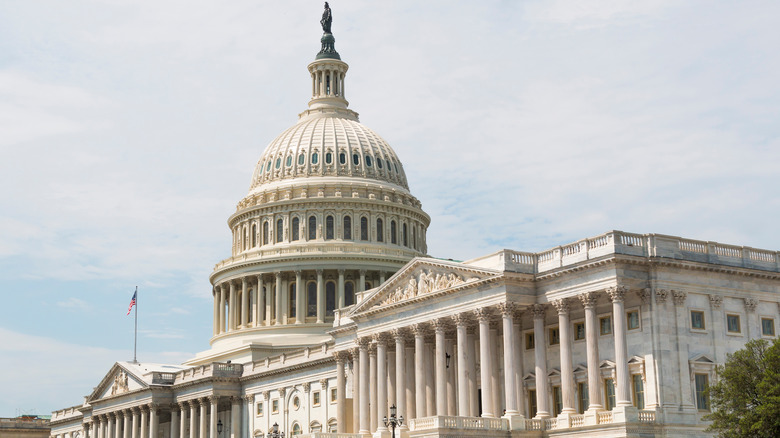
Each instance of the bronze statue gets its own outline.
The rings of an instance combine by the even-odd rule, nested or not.
[[[327,2],[325,2],[325,9],[323,13],[322,18],[320,22],[325,33],[331,33],[331,29],[332,17],[331,10]]]

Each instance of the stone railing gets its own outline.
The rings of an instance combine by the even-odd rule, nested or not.
[[[613,419],[614,419],[612,411],[599,411],[596,416],[597,422],[597,424],[606,424],[613,423]]]
[[[537,253],[521,252],[509,250],[502,251],[503,269],[525,273],[541,273],[611,254],[617,254],[674,259],[780,272],[780,252],[718,243],[709,241],[700,241],[659,234],[638,234],[619,231],[612,231],[598,236],[584,239]]]
[[[543,430],[544,423],[543,420],[539,419],[526,419],[525,422],[525,430],[534,431],[539,431]]]
[[[212,364],[212,376],[217,377],[240,377],[243,373],[243,364],[225,363],[220,363],[216,362]]]
[[[169,385],[174,383],[176,375],[176,373],[162,372],[152,372],[152,384],[163,385]]]
[[[638,413],[639,422],[642,423],[654,423],[656,420],[656,413],[653,411],[640,410]]]
[[[471,430],[502,431],[508,430],[508,424],[507,420],[500,418],[466,417],[454,416],[435,416],[433,417],[426,417],[413,419],[409,420],[409,427],[410,431],[416,431],[432,429],[448,429]]]
[[[388,256],[409,259],[419,256],[422,252],[411,249],[384,243],[367,244],[361,243],[347,243],[331,241],[327,242],[309,242],[305,245],[284,243],[276,246],[268,245],[257,249],[253,248],[237,255],[223,260],[215,265],[215,270],[237,263],[257,260],[296,256],[305,256],[321,254],[352,254],[359,255],[363,254]]]
[[[544,430],[553,430],[558,428],[558,419],[556,418],[547,418],[543,420]]]
[[[309,433],[298,435],[299,438],[360,438],[363,436],[358,433],[334,433],[318,432]]]
[[[584,425],[585,418],[583,414],[575,414],[570,416],[570,427],[580,427]]]
[[[50,419],[30,418],[18,417],[20,418],[0,418],[0,429],[50,429]]]

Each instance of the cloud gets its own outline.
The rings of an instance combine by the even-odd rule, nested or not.
[[[71,309],[88,310],[92,307],[87,302],[74,297],[70,297],[65,301],[61,301],[57,303],[57,306],[62,308]]]

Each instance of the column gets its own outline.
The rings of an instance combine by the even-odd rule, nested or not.
[[[197,400],[189,400],[190,412],[190,425],[189,438],[197,438],[197,409],[198,407]]]
[[[424,327],[420,324],[415,324],[411,327],[414,335],[415,352],[414,357],[415,371],[414,375],[415,379],[415,405],[416,409],[415,418],[423,418],[427,416],[425,387],[426,387],[425,378],[425,341],[424,337],[425,331]]]
[[[368,434],[370,425],[369,406],[369,378],[368,339],[362,338],[358,340],[359,356],[359,392],[360,422],[359,433],[364,434]]]
[[[346,385],[344,360],[346,360],[346,353],[339,351],[334,354],[336,362],[336,374],[337,408],[336,413],[337,429],[337,433],[347,433],[345,422],[346,420]]]
[[[93,419],[92,423],[94,432],[93,431],[94,438],[101,438],[100,427],[101,429],[100,422],[100,418],[99,416],[95,416],[91,418]]]
[[[282,305],[281,310],[281,319],[284,324],[289,324],[294,323],[290,317],[289,319],[289,283],[288,276],[284,275],[282,280],[281,297],[281,301]]]
[[[629,382],[626,331],[626,319],[624,305],[624,298],[626,289],[622,287],[607,288],[607,292],[612,302],[613,308],[614,340],[615,346],[616,388],[616,406],[630,406],[632,405],[629,393]]]
[[[534,330],[534,339],[536,395],[537,401],[537,413],[536,418],[545,418],[550,417],[550,414],[548,402],[549,398],[548,393],[548,379],[546,349],[544,332],[545,328],[545,316],[546,310],[544,305],[537,304],[532,307]]]
[[[569,315],[569,302],[565,299],[561,299],[551,302],[558,312],[560,341],[559,343],[560,355],[561,384],[562,402],[562,414],[568,415],[577,413],[574,403],[574,384],[573,373],[572,350],[572,333]]]
[[[230,289],[230,293],[228,303],[228,331],[232,331],[236,329],[235,313],[237,297],[237,293],[234,282],[230,280],[229,285]]]
[[[249,302],[248,285],[246,276],[241,278],[242,285],[241,321],[241,327],[248,327],[248,318]]]
[[[516,345],[513,327],[513,315],[515,308],[514,303],[501,303],[498,307],[502,316],[503,340],[504,388],[505,396],[506,416],[510,417],[519,415],[517,403],[517,394],[515,391],[516,385],[515,380],[516,376],[515,369],[515,351]]]
[[[385,271],[379,271],[379,285],[383,284],[385,281]]]
[[[361,404],[360,393],[360,363],[359,348],[354,348],[350,350],[351,358],[352,356],[353,390],[353,410],[352,408],[353,424],[352,433],[357,433],[360,429],[360,409]]]
[[[579,295],[579,297],[585,309],[585,328],[586,342],[587,364],[587,372],[589,403],[588,411],[598,411],[603,409],[600,390],[601,380],[599,365],[598,337],[599,333],[598,321],[596,311],[596,306],[598,295],[594,292],[589,292]]]
[[[272,295],[272,282],[268,280],[265,284],[265,325],[269,327],[272,323],[273,315],[273,310],[274,304],[271,299]]]
[[[253,437],[254,423],[255,416],[253,411],[254,401],[254,394],[253,394],[243,396],[244,402],[244,412],[246,415],[246,421],[242,421],[242,436],[247,437]],[[308,394],[307,399],[308,401]]]
[[[301,324],[305,323],[306,313],[305,302],[306,304],[306,295],[305,288],[303,284],[302,275],[302,270],[295,270],[296,280],[296,320],[295,324]]]
[[[226,297],[226,293],[225,289],[222,284],[217,286],[219,289],[219,299],[218,322],[218,333],[225,333],[225,317]]]
[[[492,357],[490,353],[490,325],[489,321],[490,315],[486,308],[475,309],[475,315],[479,322],[480,358],[480,369],[482,412],[482,417],[495,417],[493,410],[493,400],[491,374],[492,367]]]
[[[170,433],[170,438],[179,438],[179,405],[175,403],[170,405],[171,410]],[[127,438],[126,434],[124,438]]]
[[[515,315],[513,326],[514,336],[514,360],[515,382],[515,391],[517,402],[518,415],[525,416],[525,400],[523,382],[523,377],[524,373],[523,366],[523,350],[522,341],[521,318],[519,313]]]
[[[230,438],[240,438],[241,414],[241,397],[232,397],[231,410]],[[280,279],[280,275],[276,278]]]
[[[262,280],[262,274],[257,276],[256,299],[257,307],[255,321],[255,326],[260,326],[264,325],[265,311],[265,302],[264,284]]]
[[[187,425],[187,402],[180,402],[178,403],[180,410],[180,415],[179,422],[180,420],[179,433],[179,438],[184,438],[188,435],[185,434]]]
[[[405,362],[405,379],[406,395],[405,399],[406,403],[406,418],[411,419],[416,418],[416,415],[415,374],[414,370],[416,369],[415,360],[415,345],[405,347],[406,364]]]
[[[458,416],[469,416],[469,385],[468,381],[469,377],[467,337],[467,328],[468,318],[463,314],[453,315],[453,319],[456,325],[457,347],[458,384]]]
[[[389,340],[388,341],[387,364],[387,406],[397,405],[396,394],[396,366],[395,351],[390,349]],[[389,416],[389,410],[387,414]]]
[[[695,412],[696,408],[693,397],[693,390],[689,362],[689,350],[686,333],[688,329],[685,322],[687,321],[685,302],[687,298],[687,292],[678,290],[672,290],[672,297],[674,305],[674,320],[675,327],[673,331],[676,345],[675,348],[678,361],[678,373],[680,392],[680,411],[689,412]],[[615,328],[616,344],[617,342],[617,325]],[[618,398],[616,406],[621,406]],[[616,363],[617,361],[617,349],[616,347]],[[620,375],[618,375],[618,381],[620,381]],[[616,387],[616,393],[619,394],[618,390]]]
[[[199,438],[207,438],[208,434],[207,416],[208,414],[208,400],[205,398],[198,400],[200,405],[199,426]]]
[[[282,277],[281,272],[277,271],[275,273],[276,284],[275,293],[276,294],[275,301],[275,318],[276,320],[275,325],[280,325],[283,323],[282,320]]]
[[[106,430],[105,437],[108,438],[114,438],[115,422],[115,415],[112,413],[108,413],[110,414],[106,414]]]
[[[432,322],[434,327],[435,339],[435,357],[434,361],[435,367],[435,394],[436,416],[447,416],[447,383],[446,358],[445,333],[446,326],[443,319],[437,319]]]
[[[341,308],[345,307],[345,279],[344,277],[345,273],[345,269],[338,269],[338,282],[337,287],[338,287],[337,291],[338,295],[337,300],[338,300],[337,307]]]
[[[369,346],[369,396],[370,428],[371,433],[377,430],[377,354],[376,350],[373,346]]]
[[[405,369],[406,361],[405,334],[399,330],[394,330],[393,335],[395,339],[395,345],[396,349],[395,356],[395,367],[396,377],[395,381],[396,385],[396,399],[397,415],[400,417],[408,418],[406,411],[406,382]],[[408,430],[408,426],[404,423],[401,427],[402,430]]]
[[[358,292],[362,292],[365,291],[366,274],[366,270],[362,268],[359,272],[359,282],[357,290]]]
[[[157,438],[158,436],[159,423],[158,410],[158,404],[153,403],[149,405],[150,413],[150,424],[149,428],[150,432],[150,438]]]
[[[140,422],[140,410],[137,406],[132,409],[133,418],[132,416],[132,429],[131,438],[138,438],[138,433]]]
[[[426,364],[425,369],[425,389],[426,411],[426,416],[430,417],[435,415],[435,408],[436,404],[435,395],[435,377],[434,372],[435,368],[434,361],[434,344],[431,342],[425,342],[425,356],[424,363]]]
[[[123,410],[124,421],[123,434],[123,438],[131,438],[131,433],[133,428],[131,422],[131,410]],[[172,434],[172,438],[179,438],[173,435]]]
[[[495,417],[501,417],[502,408],[500,376],[499,363],[500,363],[498,350],[499,348],[498,329],[492,326],[490,330],[490,342],[489,342],[491,361],[490,376],[493,401],[492,405],[493,411]]]
[[[457,416],[457,381],[456,383],[458,368],[457,369],[456,346],[456,340],[449,338],[446,341],[446,350],[453,352],[450,358],[450,364],[446,367],[447,393],[447,411],[449,416]]]
[[[123,429],[125,428],[124,421],[124,417],[122,411],[119,411],[114,414],[115,416],[115,421],[116,423],[114,435],[115,438],[123,438]]]
[[[387,351],[386,338],[382,333],[374,337],[377,344],[377,360],[376,364],[377,372],[376,409],[376,413],[378,426],[377,431],[382,432],[388,431],[382,420],[382,418],[388,415],[387,398],[387,382],[388,378],[387,373]]]
[[[141,406],[141,430],[140,432],[141,438],[149,438],[149,408],[146,406]]]
[[[323,270],[318,268],[317,273],[317,323],[324,323],[325,317],[325,291],[323,277]]]
[[[218,438],[218,432],[217,428],[218,420],[218,407],[219,397],[213,395],[208,398],[210,402],[210,434],[209,438]]]
[[[478,388],[476,366],[476,360],[477,356],[476,351],[476,336],[473,329],[467,329],[467,344],[468,366],[468,371],[469,379],[468,384],[469,410],[468,416],[474,417],[478,416]]]

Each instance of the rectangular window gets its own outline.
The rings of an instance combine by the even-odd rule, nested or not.
[[[263,404],[262,402],[258,402],[257,405],[257,416],[262,416],[263,414]]]
[[[537,404],[536,391],[534,390],[530,390],[528,391],[529,397],[529,401],[528,405],[529,413],[529,418],[532,418],[536,416],[537,412]]]
[[[526,350],[529,350],[534,349],[535,345],[534,332],[527,332],[525,336],[525,340]]]
[[[331,388],[330,393],[330,401],[333,403],[337,402],[337,388]]]
[[[599,318],[600,334],[601,335],[608,335],[612,334],[612,327],[611,316],[607,316]]]
[[[318,391],[316,391],[312,393],[312,398],[313,406],[319,406],[320,404],[320,392]]]
[[[765,336],[775,336],[774,319],[772,318],[762,318],[761,320],[762,330],[762,334]]]
[[[561,386],[555,386],[552,388],[553,402],[553,417],[556,417],[561,414],[562,410],[562,401]]]
[[[704,312],[700,311],[691,311],[691,329],[705,330]]]
[[[278,414],[279,412],[279,401],[278,399],[274,399],[273,401],[272,399],[272,413],[274,414]]]
[[[708,398],[706,394],[706,390],[708,387],[708,374],[695,374],[695,384],[696,398],[697,408],[700,410],[709,410],[709,402]]]
[[[638,409],[642,410],[645,406],[644,399],[644,389],[642,377],[640,374],[632,374],[632,386],[634,406]]]
[[[558,345],[560,342],[560,334],[559,329],[557,327],[549,329],[549,339],[550,345]]]
[[[585,339],[585,326],[584,322],[574,323],[574,337],[575,341],[581,340]]]
[[[589,393],[588,386],[587,382],[577,382],[578,400],[578,413],[583,414],[589,407]]]
[[[733,315],[729,314],[727,317],[727,328],[728,332],[733,333],[741,333],[740,320],[740,315]]]
[[[615,408],[616,402],[615,388],[613,379],[604,379],[605,391],[605,396],[606,410],[611,410]]]
[[[632,330],[639,329],[640,325],[639,310],[633,310],[626,313],[627,323],[627,329]]]

